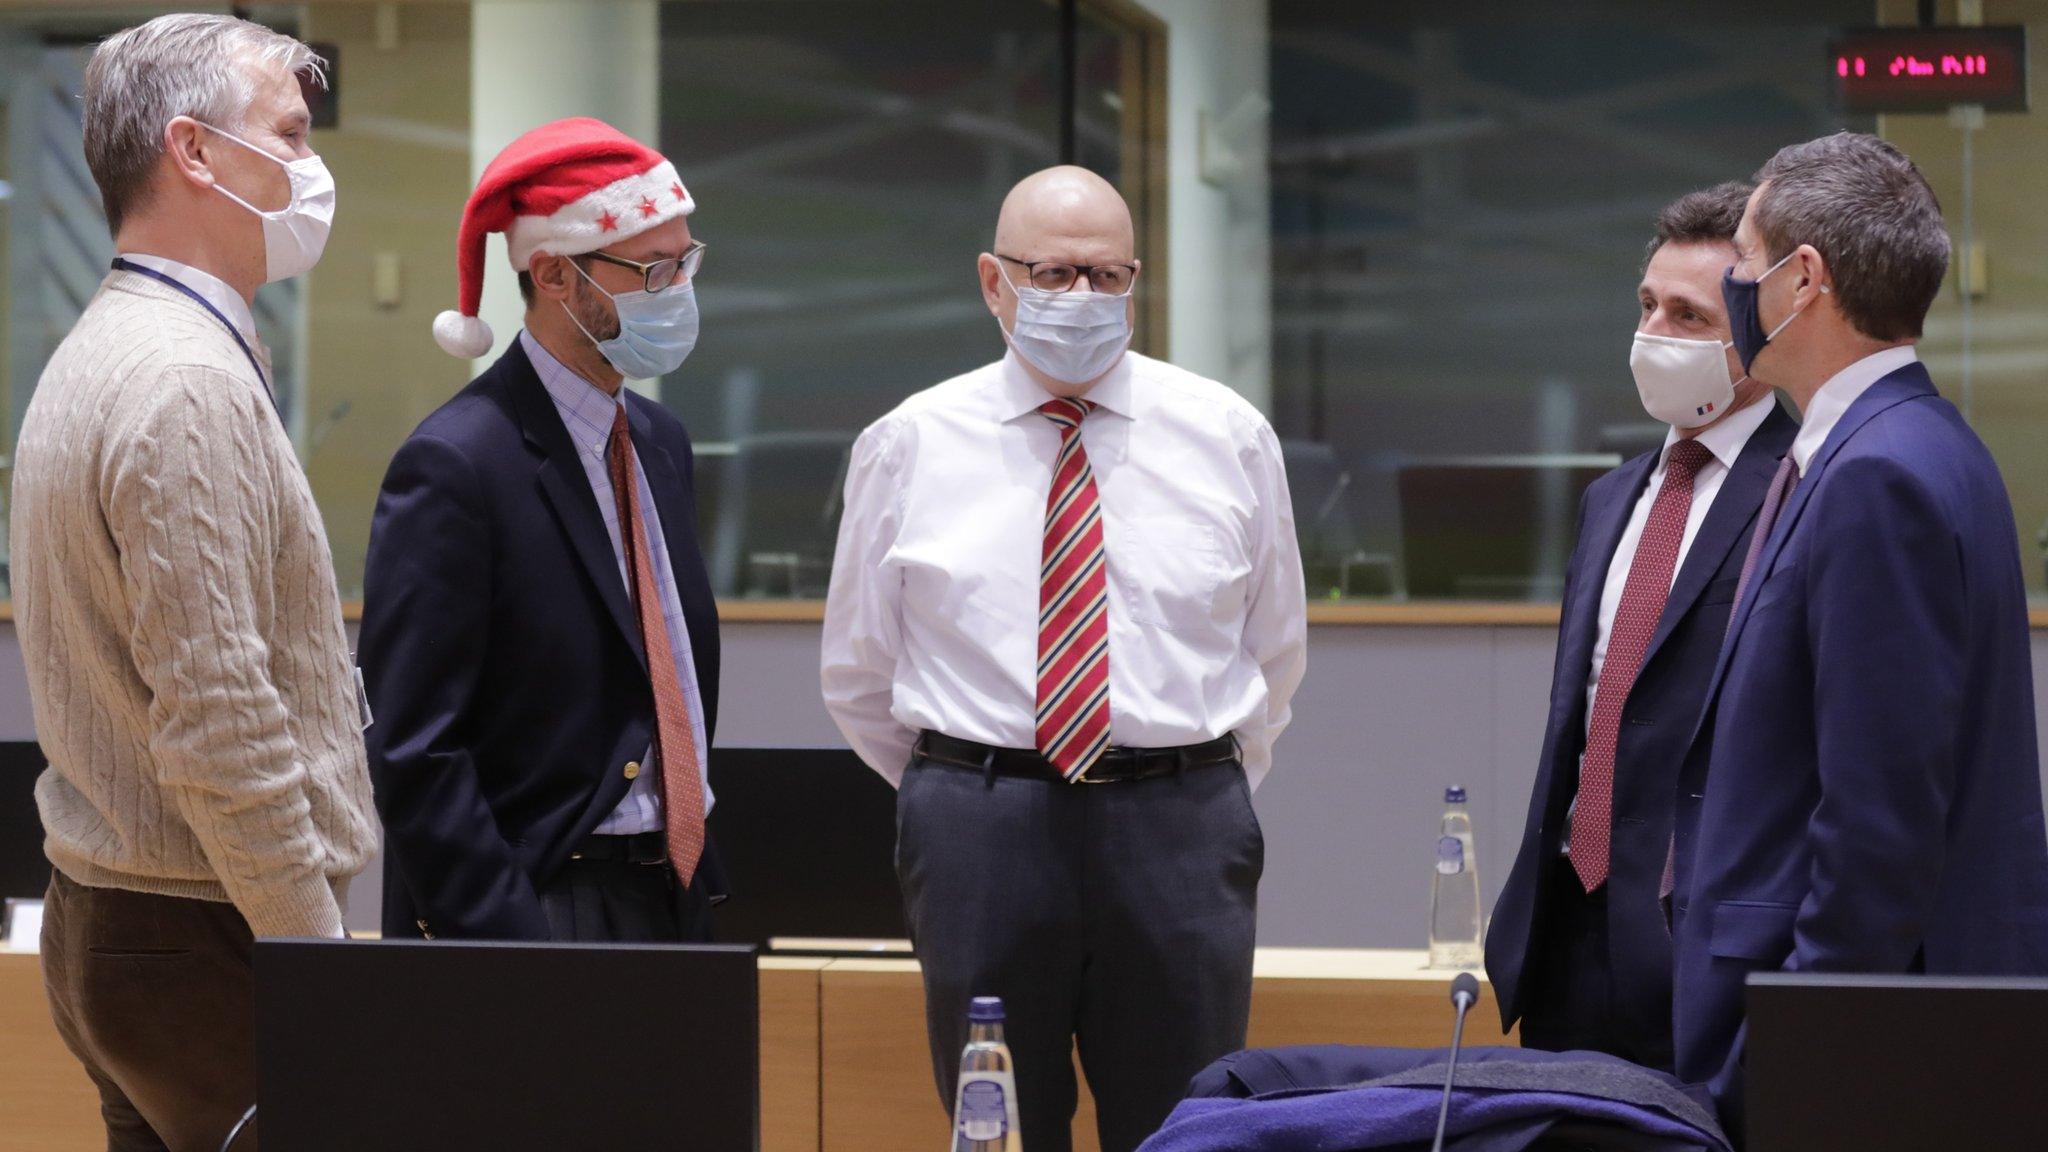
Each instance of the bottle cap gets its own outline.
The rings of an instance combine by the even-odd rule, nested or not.
[[[974,997],[970,1003],[968,1016],[970,1023],[1002,1023],[1005,1019],[1004,1003],[1000,997]]]
[[[1464,803],[1468,799],[1464,787],[1452,786],[1445,790],[1445,803]]]

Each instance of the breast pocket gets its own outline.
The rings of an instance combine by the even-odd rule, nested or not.
[[[1804,579],[1802,567],[1797,561],[1780,563],[1774,567],[1756,593],[1752,617],[1802,592]]]
[[[1711,582],[1703,591],[1700,598],[1700,605],[1705,606],[1733,604],[1739,586],[1739,577],[1729,577]]]
[[[1201,629],[1235,616],[1237,608],[1228,592],[1234,568],[1217,527],[1189,521],[1147,520],[1124,525],[1120,533],[1121,542],[1110,561],[1134,622],[1176,630]],[[1237,581],[1237,600],[1242,600],[1242,582]]]

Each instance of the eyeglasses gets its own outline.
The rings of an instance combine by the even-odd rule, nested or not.
[[[1054,262],[1031,262],[999,254],[998,259],[1023,267],[1027,270],[1031,287],[1050,292],[1066,292],[1080,278],[1085,276],[1095,291],[1110,295],[1122,295],[1128,293],[1134,285],[1138,270],[1136,265],[1115,264],[1083,266]]]
[[[599,251],[583,253],[584,257],[635,270],[643,273],[645,292],[658,293],[680,282],[688,282],[693,279],[701,263],[705,245],[702,241],[693,241],[681,257],[658,260],[650,263],[640,263]]]

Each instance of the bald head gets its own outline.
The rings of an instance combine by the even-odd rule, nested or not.
[[[995,240],[996,254],[1036,262],[1049,260],[1078,264],[1129,262],[1136,257],[1133,224],[1129,208],[1114,185],[1095,173],[1077,166],[1059,166],[1039,171],[1019,182],[1006,197],[1000,211]]]
[[[1113,289],[1098,287],[1112,265],[1122,269],[1123,281],[1112,291],[1123,294],[1124,333],[1114,352],[1120,357],[1135,316],[1135,278],[1141,266],[1136,256],[1133,221],[1128,207],[1114,185],[1086,168],[1062,166],[1039,171],[1018,183],[1005,198],[999,217],[993,251],[979,255],[976,265],[984,302],[1005,333],[1015,332],[1021,289],[1031,284],[1030,265],[1063,264],[1079,269],[1105,269],[1072,278],[1070,289],[1086,295]],[[1054,377],[1025,357],[1024,369],[1054,396],[1083,395],[1100,376],[1086,381]],[[1057,285],[1039,284],[1040,292],[1061,292]]]

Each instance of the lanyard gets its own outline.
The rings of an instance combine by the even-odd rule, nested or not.
[[[175,278],[153,269],[141,266],[117,257],[111,262],[114,269],[141,275],[157,280],[182,293],[197,303],[220,322],[244,353],[271,401],[282,422],[281,412],[277,407],[275,394],[258,360],[237,327],[201,294]]]

